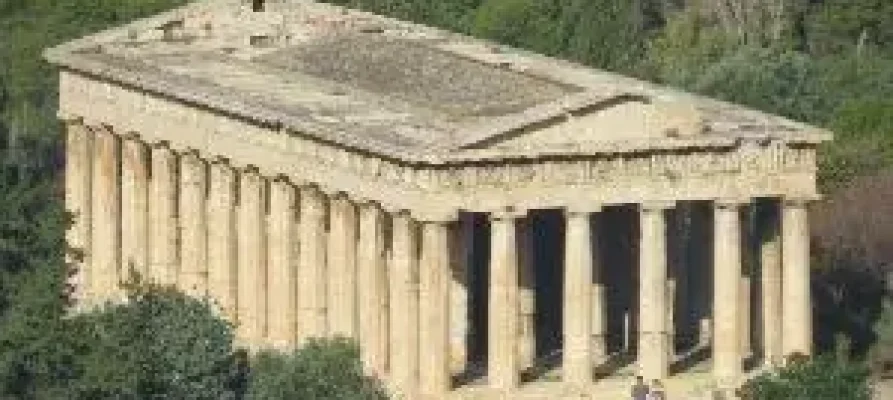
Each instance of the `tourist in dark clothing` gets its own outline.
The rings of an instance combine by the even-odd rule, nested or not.
[[[631,396],[632,400],[646,400],[649,393],[649,388],[644,382],[643,376],[637,376],[636,381],[631,390]]]

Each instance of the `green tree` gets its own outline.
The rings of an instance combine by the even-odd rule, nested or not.
[[[747,382],[739,391],[740,397],[746,400],[869,400],[871,396],[871,388],[868,382],[868,371],[864,366],[838,361],[831,357],[824,356],[811,360],[804,359],[792,362],[787,366],[776,372],[769,372],[758,376]]]
[[[378,380],[364,376],[362,364],[359,357],[359,351],[355,344],[346,339],[313,340],[304,347],[289,354],[285,354],[269,351],[258,354],[253,361],[249,384],[247,400],[278,400],[282,399],[323,400],[332,399],[355,400],[387,400],[387,395]]]

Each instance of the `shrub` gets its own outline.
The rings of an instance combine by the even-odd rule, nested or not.
[[[81,339],[74,347],[82,349],[78,362],[82,373],[71,383],[77,398],[154,399],[236,399],[237,386],[237,367],[232,347],[233,333],[229,324],[216,316],[208,303],[193,299],[172,289],[147,286],[132,289],[126,304],[108,305],[103,309],[71,319],[71,327]]]
[[[249,383],[248,400],[278,400],[291,399],[314,400],[332,399],[347,400],[386,400],[387,396],[379,382],[372,378],[364,376],[358,348],[351,342],[345,339],[313,340],[304,347],[289,354],[284,354],[270,351],[259,353],[253,360]]]
[[[802,357],[791,357],[787,366],[776,372],[771,372],[760,375],[747,382],[739,391],[739,396],[746,400],[869,400],[871,396],[871,389],[868,383],[868,371],[863,365],[840,362],[831,357],[824,356],[813,359]]]

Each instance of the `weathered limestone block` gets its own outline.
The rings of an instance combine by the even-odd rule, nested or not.
[[[237,300],[238,314],[237,338],[245,345],[253,348],[262,344],[265,336],[266,326],[266,312],[267,240],[265,207],[266,185],[265,179],[251,167],[241,173],[240,182],[240,202],[238,212],[238,296]]]
[[[102,210],[94,214],[92,222],[92,250],[91,293],[96,301],[120,300],[122,293],[119,284],[122,277],[120,269],[121,261],[121,208],[120,197],[121,191],[120,168],[120,141],[118,136],[106,128],[95,128],[94,153],[92,210]]]
[[[423,397],[437,398],[450,390],[451,384],[449,366],[449,264],[448,223],[441,221],[427,221],[422,224],[422,253],[420,257],[420,282],[419,305],[420,325],[419,340],[424,349],[420,354],[419,368],[420,392]]]
[[[371,317],[362,315],[358,310],[358,292],[362,285],[358,285],[357,234],[357,210],[354,204],[344,196],[339,195],[329,199],[329,231],[327,244],[328,248],[327,266],[328,272],[327,278],[328,320],[330,333],[347,337],[360,338],[359,329],[359,318]]]
[[[593,264],[592,233],[589,211],[572,209],[566,211],[564,301],[564,341],[563,378],[566,383],[581,386],[587,385],[592,381],[593,367],[592,361],[593,303]]]
[[[667,259],[666,212],[673,204],[657,204],[650,203],[642,205],[640,213],[640,240],[639,245],[640,255],[639,290],[639,335],[638,358],[640,374],[647,380],[665,378],[669,371],[668,330],[666,314],[670,311],[667,293]]]
[[[783,349],[784,355],[799,353],[810,356],[812,352],[812,320],[809,271],[809,242],[807,201],[799,199],[785,199],[782,212],[783,306]]]
[[[387,267],[384,256],[383,212],[376,203],[365,203],[360,206],[358,254],[358,261],[356,271],[358,284],[356,289],[359,301],[359,334],[362,351],[362,359],[367,370],[379,376],[385,376],[388,370],[388,324],[389,316],[387,311],[388,299]]]
[[[489,306],[488,311],[488,382],[493,389],[510,390],[518,386],[520,380],[518,351],[517,344],[519,327],[518,308],[519,291],[518,282],[519,271],[517,251],[518,241],[516,220],[523,215],[511,213],[492,213],[491,218],[491,240],[490,279],[488,291]]]
[[[392,249],[389,272],[390,310],[390,372],[391,382],[398,392],[408,399],[416,398],[419,384],[419,316],[419,290],[418,227],[407,213],[394,214],[392,221]]]
[[[714,376],[722,383],[734,382],[742,373],[742,361],[740,326],[741,321],[739,304],[740,298],[742,264],[740,208],[740,202],[720,200],[714,204],[714,283],[713,316],[713,362]]]
[[[165,285],[175,285],[179,268],[178,231],[179,226],[178,217],[178,177],[177,156],[163,143],[153,147],[151,156],[152,170],[149,198],[150,230],[149,244],[150,248],[150,272],[149,277],[152,281]]]
[[[291,349],[297,340],[297,290],[298,286],[297,275],[298,271],[297,212],[297,201],[295,188],[286,180],[280,177],[270,183],[270,212],[268,220],[268,243],[269,247],[267,277],[267,339],[270,344],[279,349]]]
[[[217,159],[211,166],[210,190],[208,200],[208,224],[212,228],[208,230],[208,292],[210,296],[216,303],[223,315],[235,323],[237,315],[237,281],[238,267],[236,222],[237,192],[238,185],[236,172],[225,160]]]
[[[298,303],[299,309],[298,346],[305,344],[309,338],[326,336],[328,330],[327,323],[327,289],[326,230],[326,212],[325,197],[317,188],[310,186],[300,188],[300,226],[299,240],[300,246],[298,280]]]
[[[92,244],[92,193],[93,133],[80,121],[66,121],[66,171],[65,175],[66,193],[65,202],[66,208],[74,217],[73,224],[66,233],[67,244],[79,252],[79,259],[72,258],[68,261],[73,264],[74,272],[69,281],[74,289],[71,297],[77,306],[82,306],[92,297],[90,289],[92,264],[91,260]]]
[[[121,200],[122,208],[122,259],[125,276],[130,273],[130,267],[144,278],[149,277],[149,215],[148,196],[150,167],[147,146],[134,136],[125,139],[122,146],[122,196]]]
[[[208,181],[207,169],[203,160],[193,151],[180,156],[180,195],[179,200],[181,235],[180,245],[181,263],[178,282],[178,287],[186,293],[200,298],[207,294],[207,230],[206,197]]]

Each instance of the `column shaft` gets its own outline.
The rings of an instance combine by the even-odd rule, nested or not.
[[[422,226],[422,252],[420,262],[420,282],[419,305],[420,324],[419,341],[426,351],[420,351],[419,372],[420,390],[423,395],[435,398],[449,391],[451,383],[449,367],[449,287],[450,277],[449,265],[448,222],[424,222]]]
[[[783,206],[782,229],[783,287],[783,350],[785,355],[800,353],[804,355],[811,355],[812,349],[812,316],[810,292],[809,257],[809,238],[806,201],[786,200]]]
[[[104,128],[95,131],[94,152],[92,210],[102,210],[93,215],[92,236],[92,256],[91,293],[98,300],[114,300],[120,298],[119,284],[121,277],[119,268],[121,259],[121,202],[120,195],[121,191],[120,170],[120,142],[118,136]]]
[[[326,307],[327,284],[326,277],[326,211],[325,198],[319,190],[313,187],[302,187],[300,191],[300,244],[298,277],[299,281],[298,296],[299,316],[298,346],[303,345],[310,338],[325,336],[327,332]]]
[[[357,271],[358,280],[363,283],[357,286],[359,298],[359,315],[360,339],[362,351],[362,358],[367,370],[379,376],[383,376],[387,373],[388,359],[388,337],[387,333],[389,316],[387,310],[388,301],[387,268],[384,257],[383,211],[374,203],[367,203],[360,206],[359,243],[359,261]]]
[[[761,314],[762,325],[761,338],[764,360],[768,365],[777,366],[781,365],[783,353],[782,348],[782,276],[780,228],[780,218],[777,202],[765,202],[760,204],[760,216],[759,220],[760,234],[760,271],[761,303],[762,307]]]
[[[66,161],[65,181],[66,185],[66,209],[73,215],[74,221],[66,234],[68,245],[79,252],[79,257],[72,257],[68,260],[74,266],[74,273],[69,280],[73,287],[72,299],[79,306],[83,305],[89,297],[91,276],[92,228],[92,189],[93,133],[81,122],[69,122],[67,126]]]
[[[149,198],[150,230],[149,242],[150,246],[150,279],[164,285],[175,285],[179,268],[178,237],[178,168],[176,155],[166,146],[161,145],[152,148],[151,162],[152,166],[151,181]]]
[[[669,364],[667,313],[669,312],[667,290],[667,249],[666,226],[666,205],[644,205],[640,214],[640,232],[639,311],[639,362],[640,374],[647,379],[661,379],[667,376]]]
[[[419,370],[419,291],[418,234],[416,226],[408,214],[401,213],[393,216],[392,241],[392,256],[389,273],[390,283],[390,333],[392,346],[390,346],[390,375],[395,387],[407,399],[415,398],[418,388]]]
[[[266,306],[267,246],[265,204],[265,180],[252,168],[241,173],[240,186],[240,202],[238,212],[238,296],[237,300],[238,310],[238,322],[237,337],[244,344],[252,347],[261,345],[265,336]]]
[[[149,208],[148,204],[149,174],[148,148],[136,138],[130,137],[123,142],[122,153],[122,258],[125,275],[129,274],[131,268],[143,278],[149,278],[149,253]]]
[[[514,388],[519,384],[519,360],[517,351],[518,327],[518,303],[519,291],[518,286],[519,272],[517,252],[518,246],[516,215],[493,215],[491,221],[491,245],[488,320],[488,378],[491,387],[506,390]]]
[[[328,247],[328,316],[330,333],[350,337],[359,338],[358,320],[363,316],[358,313],[357,293],[361,286],[357,286],[357,209],[348,199],[342,196],[336,196],[330,200]]]
[[[222,313],[230,322],[235,322],[237,315],[237,282],[238,266],[236,222],[237,190],[238,185],[236,172],[225,162],[218,160],[211,167],[210,189],[208,201],[208,223],[212,228],[208,230],[208,289],[210,297],[216,301]]]
[[[206,212],[207,170],[204,162],[194,151],[181,156],[180,193],[179,201],[181,232],[180,249],[181,259],[178,283],[178,287],[186,293],[196,297],[204,297],[207,293],[207,216]]]
[[[267,278],[267,338],[274,347],[282,349],[289,349],[294,347],[297,337],[297,293],[298,281],[297,256],[298,252],[297,231],[297,201],[295,189],[287,180],[280,178],[270,182],[270,212],[268,220],[268,244],[269,248]]]
[[[742,372],[742,358],[740,332],[740,308],[737,304],[740,300],[741,276],[742,271],[741,235],[739,204],[717,202],[714,209],[714,278],[713,321],[713,367],[715,377],[721,380],[733,380],[739,377]]]
[[[593,266],[592,231],[588,212],[568,211],[566,215],[565,246],[564,307],[564,321],[563,378],[565,382],[578,385],[587,385],[592,382],[593,360],[592,352],[593,304]]]
[[[596,218],[596,226],[590,228],[590,248],[592,264],[591,310],[591,341],[590,350],[592,366],[604,361],[608,354],[607,347],[607,336],[608,330],[607,309],[608,305],[606,295],[606,283],[604,267],[600,260],[602,259],[600,252],[600,240],[598,214],[589,217],[592,222],[592,218]]]

